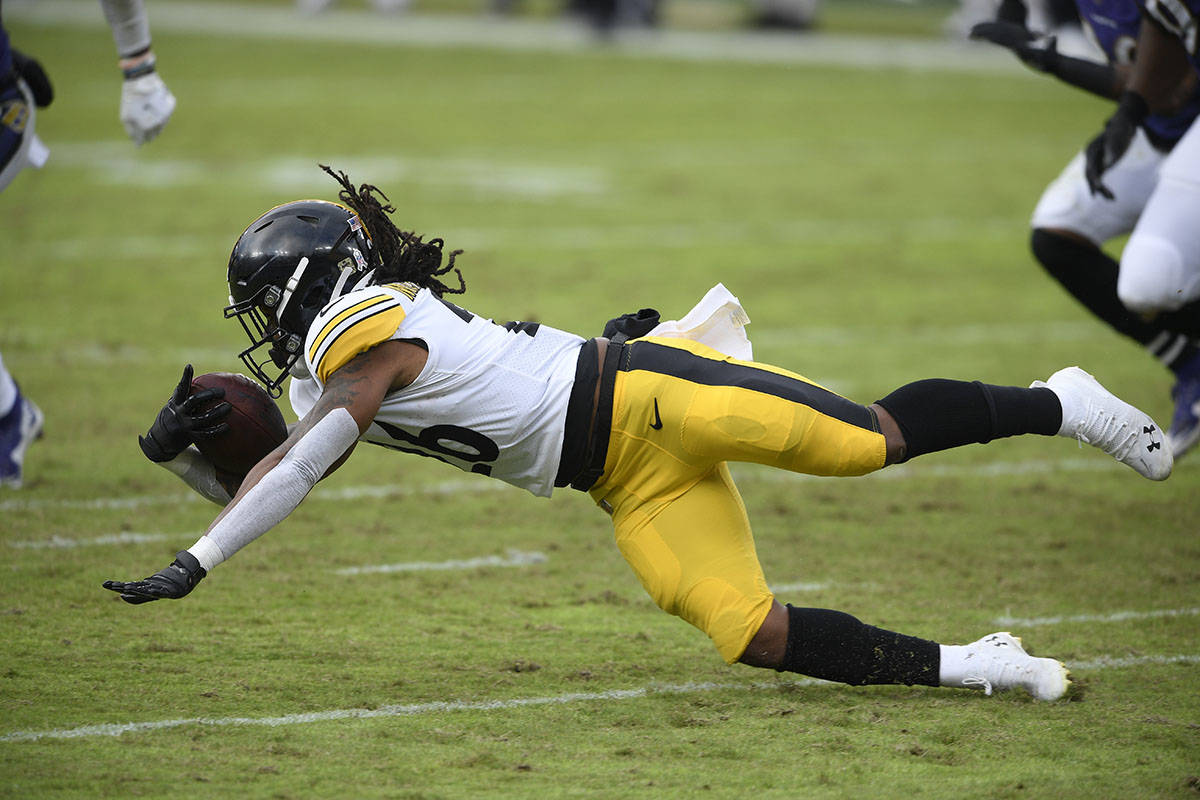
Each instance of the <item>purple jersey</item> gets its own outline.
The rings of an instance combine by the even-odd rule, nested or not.
[[[1135,0],[1076,0],[1081,19],[1111,64],[1131,64],[1135,58],[1138,33],[1140,28],[1142,11]],[[1179,140],[1200,113],[1200,89],[1177,114],[1169,116],[1152,114],[1144,121],[1144,127],[1152,134],[1152,138],[1172,145]],[[1147,0],[1147,6],[1157,3],[1175,5],[1183,0]],[[1200,7],[1200,0],[1189,0],[1196,7]]]

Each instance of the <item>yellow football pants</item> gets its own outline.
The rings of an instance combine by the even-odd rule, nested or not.
[[[603,475],[588,493],[612,516],[618,548],[658,606],[705,631],[729,664],[738,660],[764,620],[773,600],[756,553],[752,533],[741,497],[731,479],[726,461],[746,461],[817,475],[861,475],[885,466],[885,443],[872,412],[791,372],[764,364],[735,360],[696,342],[670,338],[633,340],[615,379],[611,432]]]

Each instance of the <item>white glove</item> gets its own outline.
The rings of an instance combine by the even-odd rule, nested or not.
[[[139,146],[153,139],[163,130],[176,106],[176,100],[156,71],[130,79],[125,80],[123,85],[120,108],[120,119],[128,134],[135,144]]]

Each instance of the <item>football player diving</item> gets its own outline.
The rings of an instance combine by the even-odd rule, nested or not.
[[[1118,332],[1136,341],[1173,373],[1174,414],[1166,436],[1177,459],[1200,442],[1200,351],[1195,320],[1189,325],[1187,313],[1144,314],[1149,310],[1163,310],[1161,302],[1144,303],[1145,298],[1172,294],[1175,282],[1163,273],[1158,253],[1136,246],[1126,249],[1119,263],[1101,249],[1105,243],[1132,232],[1156,187],[1163,164],[1200,112],[1200,88],[1194,75],[1180,82],[1159,113],[1148,114],[1131,128],[1126,151],[1105,173],[1103,188],[1087,166],[1088,152],[1082,149],[1045,190],[1032,215],[1031,249],[1043,268],[1088,309]],[[1105,99],[1121,100],[1140,55],[1137,46],[1143,15],[1136,0],[1076,0],[1082,25],[1106,56],[1106,65],[1060,54],[1054,36],[1041,36],[1024,27],[1025,8],[1019,0],[1006,0],[1000,12],[1012,18],[980,23],[971,30],[972,38],[988,40],[1011,50],[1029,66]]]
[[[1155,422],[1073,366],[1025,388],[941,379],[912,382],[870,405],[859,405],[785,369],[729,355],[702,342],[640,330],[641,314],[610,321],[611,336],[588,338],[534,323],[495,324],[443,298],[466,290],[453,250],[443,266],[443,241],[396,229],[388,215],[395,210],[377,188],[324,168],[340,182],[339,203],[303,200],[274,208],[250,224],[233,248],[227,272],[231,302],[224,314],[240,319],[252,341],[241,357],[256,378],[277,395],[290,374],[289,399],[300,420],[287,439],[234,486],[225,487],[192,443],[220,433],[219,408],[202,412],[188,394],[189,372],[141,441],[145,454],[224,507],[205,534],[163,570],[141,581],[103,583],[131,604],[187,596],[210,571],[289,516],[317,481],[343,463],[360,441],[429,456],[546,496],[562,486],[584,491],[612,520],[618,548],[657,606],[704,631],[725,660],[852,684],[913,684],[999,690],[1022,687],[1041,700],[1058,700],[1069,688],[1067,670],[1055,659],[1031,657],[1009,633],[995,633],[967,645],[946,645],[874,627],[842,611],[782,605],[766,585],[745,509],[726,462],[752,462],[815,475],[856,476],[946,448],[1023,434],[1061,435],[1094,445],[1153,481],[1168,478],[1174,461]],[[730,330],[742,315],[717,313],[708,319]],[[737,343],[727,329],[701,338]]]

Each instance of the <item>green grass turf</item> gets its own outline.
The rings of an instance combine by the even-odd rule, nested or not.
[[[110,723],[248,719],[409,705],[414,713],[284,724],[188,724],[108,736],[0,740],[0,795],[12,797],[597,797],[1180,797],[1193,795],[1200,772],[1200,705],[1196,662],[1098,666],[1099,659],[1200,655],[1196,615],[1011,626],[1034,650],[1077,664],[1075,702],[1035,704],[1026,697],[903,687],[847,688],[724,665],[702,635],[654,608],[612,545],[607,519],[575,492],[543,501],[424,460],[364,448],[287,522],[221,567],[186,601],[129,608],[98,585],[155,571],[203,530],[215,512],[141,457],[136,444],[188,360],[202,370],[238,369],[241,329],[222,319],[224,263],[236,234],[265,207],[300,196],[334,196],[314,164],[324,160],[388,191],[403,223],[465,249],[466,306],[491,317],[531,319],[592,334],[612,315],[649,304],[678,317],[715,281],[724,281],[750,311],[756,353],[867,402],[917,377],[942,376],[1022,385],[1076,362],[1166,423],[1169,376],[1147,356],[1082,313],[1032,262],[1025,245],[1027,217],[1041,189],[1105,117],[1104,105],[1026,73],[905,72],[629,59],[601,51],[557,55],[156,34],[156,46],[181,106],[163,138],[137,151],[121,136],[107,32],[13,24],[13,40],[45,61],[60,95],[38,120],[52,160],[0,194],[0,354],[47,416],[46,437],[29,452],[26,489],[0,494],[0,737]],[[1186,461],[1166,484],[1153,484],[1069,441],[1027,438],[940,454],[861,480],[806,479],[737,467],[767,576],[785,602],[845,609],[872,623],[944,641],[968,641],[1017,619],[1200,607],[1196,469]],[[536,565],[343,576],[339,567],[504,556],[510,550],[544,554]],[[426,704],[558,699],[570,702],[439,709]],[[110,545],[96,540],[121,534],[161,537]],[[363,487],[394,491],[380,500],[354,493]],[[30,547],[59,539],[78,547]]]

